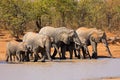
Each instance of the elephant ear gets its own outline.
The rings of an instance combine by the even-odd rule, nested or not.
[[[69,44],[69,38],[68,33],[61,33],[60,36],[61,41],[65,43],[65,44]]]
[[[74,30],[70,30],[69,35],[69,37],[73,37],[75,33],[75,31]]]
[[[95,42],[99,42],[99,37],[97,32],[93,32],[91,35],[91,40]]]
[[[75,31],[74,30],[70,30],[69,34],[68,32],[69,38],[70,39],[68,40],[73,41],[73,38],[76,38]],[[77,33],[76,32],[76,34],[77,34]]]
[[[103,37],[105,32],[101,30],[98,30],[98,33],[99,37]]]

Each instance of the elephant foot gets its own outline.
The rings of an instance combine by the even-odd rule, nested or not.
[[[75,57],[78,57],[76,54]]]
[[[50,57],[53,59],[55,59],[55,57],[53,56]]]
[[[43,62],[45,62],[45,60],[40,61]]]
[[[80,53],[79,55],[78,53],[77,58],[80,59],[81,57]]]
[[[31,60],[28,59],[24,61],[28,62]]]
[[[78,56],[78,60],[79,59],[82,57]]]
[[[45,62],[45,57],[44,57],[39,61],[44,62]]]
[[[35,59],[34,62],[37,62],[37,59]]]
[[[71,56],[70,59],[73,59]]]
[[[66,57],[62,57],[61,59],[66,59]]]
[[[24,61],[29,62],[30,61],[29,57],[26,57],[24,60]]]
[[[8,60],[5,61],[8,62]]]
[[[97,59],[97,55],[98,54],[94,53],[92,54],[92,58]]]
[[[49,61],[52,61],[52,59],[49,59]]]

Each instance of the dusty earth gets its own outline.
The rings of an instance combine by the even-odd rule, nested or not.
[[[8,31],[5,31],[1,29],[0,32],[0,61],[5,61],[6,46],[6,44],[9,40],[10,41],[15,39],[10,35]],[[120,58],[120,43],[116,43],[118,44],[109,44],[109,47],[114,58]],[[98,56],[101,58],[107,58],[108,56],[108,54],[104,45],[100,43],[98,46]],[[105,79],[101,79],[104,80],[110,80],[108,79],[113,80],[120,80],[120,78],[109,78]],[[107,33],[108,38],[109,37],[113,36],[111,37],[115,36],[115,34],[109,33]],[[91,48],[91,46],[89,46],[90,53],[92,51]],[[69,55],[67,52],[67,57],[69,57]]]

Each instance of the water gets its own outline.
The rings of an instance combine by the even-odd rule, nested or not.
[[[87,79],[94,80],[94,79],[97,80],[102,78],[115,77],[120,77],[120,59],[118,58],[119,59],[106,58],[106,59],[88,60],[77,60],[79,59],[73,60],[56,60],[52,62],[44,62],[46,63],[38,62],[32,62],[16,64],[8,64],[4,62],[0,62],[0,80],[89,80]]]

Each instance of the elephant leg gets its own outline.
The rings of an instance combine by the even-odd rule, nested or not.
[[[45,60],[47,56],[45,51],[41,52],[42,55],[41,62],[45,62]]]
[[[38,60],[38,53],[36,52],[34,52],[34,62],[37,62]]]
[[[30,54],[30,59],[33,59],[33,53],[32,52],[28,53]]]
[[[82,47],[83,58],[86,59],[86,52],[84,47]]]
[[[90,59],[91,59],[91,57],[88,49],[88,47],[86,51],[88,52],[86,52]]]
[[[50,48],[46,48],[46,54],[49,60],[52,61],[50,54],[51,50],[50,52]]]
[[[25,60],[25,53],[22,53],[22,57],[21,61],[24,62]]]
[[[91,44],[93,49],[92,58],[98,59],[97,58],[97,43],[93,42]]]
[[[82,55],[80,53],[80,49],[77,50],[78,54],[78,56],[77,54],[78,59],[82,58]]]
[[[77,52],[76,54],[76,50],[73,50],[76,58],[77,56],[78,58]]]
[[[111,51],[110,50],[106,39],[103,39],[102,41],[104,44],[107,50],[110,57],[112,57]]]
[[[90,60],[91,58],[91,57],[87,46],[85,44],[84,49],[85,53],[85,57],[88,56],[89,56]]]
[[[6,58],[6,62],[8,62],[9,56],[7,53]]]
[[[71,60],[73,57],[73,50],[71,49],[69,49],[70,57]]]
[[[55,57],[57,54],[57,50],[55,48],[52,56],[51,55],[52,59],[55,59]]]
[[[10,56],[10,60],[12,63],[12,55],[10,53],[9,58]]]
[[[21,62],[21,53],[20,52],[16,52],[16,57],[17,61]]]
[[[30,61],[29,56],[29,52],[25,52],[25,61]]]
[[[66,46],[65,45],[61,47],[62,57],[62,59],[66,59],[65,54],[66,50]]]
[[[55,59],[56,54],[58,53],[60,58],[61,58],[61,51],[60,53],[59,48],[56,44],[52,44],[52,45],[54,48],[55,49],[53,55],[52,54],[52,59]]]
[[[112,57],[111,51],[110,50],[108,46],[109,45],[106,46],[109,56]]]

